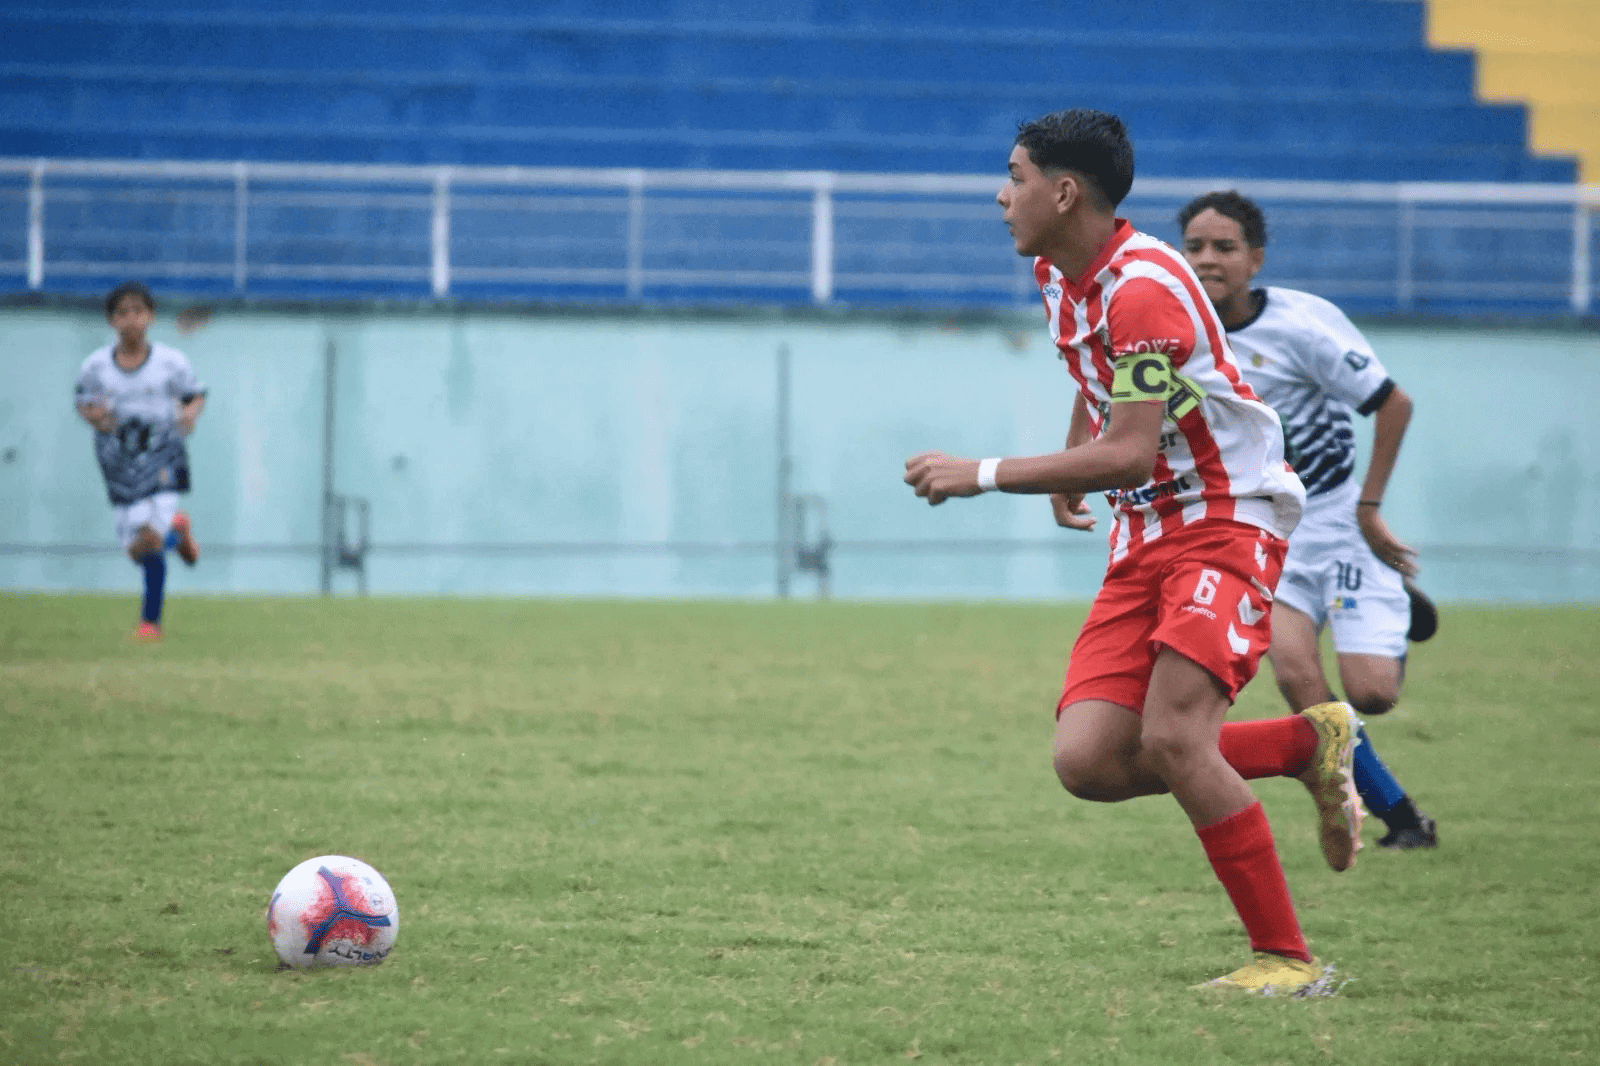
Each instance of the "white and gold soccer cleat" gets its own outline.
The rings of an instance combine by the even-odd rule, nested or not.
[[[1354,785],[1353,758],[1360,723],[1351,707],[1343,702],[1329,702],[1309,707],[1300,713],[1318,732],[1318,744],[1310,762],[1298,778],[1308,789],[1318,809],[1321,845],[1326,861],[1334,871],[1351,869],[1361,846],[1362,807]]]
[[[1331,988],[1322,990],[1329,982],[1324,980],[1332,970],[1325,972],[1324,967],[1315,960],[1309,962],[1258,951],[1253,962],[1227,975],[1193,986],[1197,990],[1215,989],[1245,991],[1269,997],[1298,997],[1318,994],[1331,995]]]

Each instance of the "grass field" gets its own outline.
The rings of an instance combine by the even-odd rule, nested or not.
[[[1371,729],[1383,755],[1442,828],[1437,852],[1364,852],[1356,870],[1336,876],[1321,863],[1309,800],[1292,780],[1258,781],[1312,948],[1348,981],[1334,999],[1220,999],[1188,989],[1247,960],[1244,936],[1185,819],[1168,797],[1102,807],[1068,798],[1049,770],[1050,709],[1081,609],[1043,606],[173,599],[164,645],[132,644],[130,598],[0,596],[0,1063],[824,1063],[1567,1063],[1600,1061],[1600,655],[1600,611],[1447,608],[1440,637],[1414,650],[1405,702]],[[362,856],[388,876],[402,908],[397,949],[381,967],[354,971],[279,972],[261,918],[273,885],[299,859],[330,852]],[[1237,716],[1280,713],[1266,677],[1243,693]]]

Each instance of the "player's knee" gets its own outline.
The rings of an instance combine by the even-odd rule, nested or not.
[[[1398,701],[1398,693],[1383,691],[1370,691],[1366,692],[1355,692],[1347,694],[1347,700],[1359,717],[1381,716],[1391,710]]]
[[[1190,766],[1201,747],[1194,738],[1181,731],[1146,729],[1141,736],[1141,749],[1152,766],[1164,781],[1170,782],[1183,776],[1185,767]]]
[[[1104,772],[1100,762],[1089,753],[1070,748],[1057,747],[1053,754],[1053,763],[1056,774],[1063,787],[1074,797],[1085,800],[1107,802],[1122,797],[1113,796],[1105,780]]]
[[[149,528],[144,528],[134,535],[128,547],[128,554],[136,562],[141,561],[144,557],[162,550],[162,542],[161,537]]]

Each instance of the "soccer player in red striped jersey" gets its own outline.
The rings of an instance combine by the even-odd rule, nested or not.
[[[1060,111],[1021,126],[1009,161],[1009,177],[997,197],[1019,254],[1033,257],[1051,334],[1078,388],[1064,450],[1040,456],[970,460],[930,451],[908,459],[904,480],[932,505],[993,490],[1049,495],[1059,524],[1084,531],[1094,526],[1084,495],[1104,491],[1115,512],[1107,577],[1071,653],[1057,717],[1052,758],[1062,786],[1078,798],[1106,802],[1171,792],[1188,816],[1248,932],[1255,961],[1206,985],[1296,995],[1320,991],[1327,985],[1303,938],[1264,812],[1244,780],[1218,749],[1223,718],[1270,644],[1270,608],[1291,533],[1304,505],[1305,489],[1285,461],[1281,423],[1241,377],[1221,322],[1192,271],[1177,250],[1135,230],[1114,212],[1132,185],[1134,153],[1121,120],[1100,111]],[[1246,723],[1253,752],[1272,749],[1311,790],[1322,816],[1323,848],[1332,866],[1348,868],[1359,840],[1360,810],[1350,781],[1356,719],[1348,705],[1330,702],[1296,716]]]

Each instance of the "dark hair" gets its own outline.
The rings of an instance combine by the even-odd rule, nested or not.
[[[156,309],[156,302],[149,290],[140,282],[128,281],[117,286],[108,293],[105,301],[106,313],[108,317],[114,314],[121,301],[130,296],[137,297],[153,313]]]
[[[1267,230],[1264,215],[1256,203],[1233,190],[1208,193],[1193,199],[1178,212],[1177,219],[1181,233],[1198,214],[1210,209],[1240,224],[1245,243],[1251,248],[1264,248],[1267,242]]]
[[[1086,176],[1113,209],[1128,195],[1134,176],[1134,153],[1124,123],[1114,115],[1096,110],[1079,108],[1059,111],[1019,125],[1015,143],[1025,149],[1031,161],[1041,169],[1064,169],[1076,171]]]

